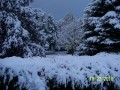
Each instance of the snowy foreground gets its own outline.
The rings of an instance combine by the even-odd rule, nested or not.
[[[74,56],[66,55],[62,56],[58,55],[54,55],[50,56],[50,55],[45,58],[38,57],[28,58],[23,59],[18,57],[13,57],[4,59],[0,59],[0,74],[1,80],[0,84],[4,85],[5,86],[1,88],[10,88],[10,85],[14,84],[16,85],[12,85],[16,88],[20,87],[19,88],[19,90],[25,89],[30,90],[47,90],[52,89],[50,90],[55,90],[54,86],[55,87],[57,87],[61,85],[62,85],[67,88],[68,84],[70,84],[69,87],[71,86],[72,89],[73,90],[80,90],[80,89],[76,89],[76,87],[83,89],[89,87],[89,89],[94,87],[98,88],[97,87],[98,84],[99,86],[98,90],[100,89],[100,87],[104,90],[109,87],[110,89],[111,87],[110,86],[112,82],[114,83],[113,86],[115,88],[120,89],[120,55],[114,54],[98,53],[100,54],[98,54],[94,56]],[[105,77],[109,76],[107,77],[113,77],[113,81],[107,82],[108,81],[103,82]],[[95,80],[91,81],[91,77],[93,76],[97,78],[100,77],[102,78],[98,80],[99,81]],[[71,89],[61,89],[62,90],[71,90]],[[61,90],[59,89],[57,89],[57,90]]]

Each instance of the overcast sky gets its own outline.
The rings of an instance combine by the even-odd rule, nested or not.
[[[82,17],[84,9],[90,2],[92,0],[34,0],[33,5],[32,3],[32,7],[39,8],[46,12],[47,13],[52,14],[50,15],[54,16],[54,19],[58,20],[62,18],[63,18],[66,13],[72,13],[76,16],[75,17],[79,18]]]

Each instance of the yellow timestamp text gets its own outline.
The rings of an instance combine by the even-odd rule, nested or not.
[[[101,77],[99,76],[91,76],[90,79],[91,82],[97,82],[95,81],[100,82],[110,82],[114,81],[114,77],[110,76]]]

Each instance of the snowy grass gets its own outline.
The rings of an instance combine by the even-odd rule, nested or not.
[[[114,54],[100,53],[94,56],[81,56],[61,55],[49,55],[45,58],[38,57],[28,58],[11,57],[11,58],[0,59],[0,88],[5,88],[6,90],[9,88],[11,88],[15,90],[15,88],[19,88],[19,90],[50,90],[48,89],[52,90],[78,90],[87,88],[93,90],[91,89],[96,88],[99,90],[102,88],[104,90],[105,90],[112,87],[114,89],[120,89],[120,54]],[[106,79],[106,81],[104,81],[104,78],[108,76],[114,78],[113,81],[110,81]],[[90,80],[93,76],[97,78],[98,80],[98,76],[101,77],[101,81],[99,78],[99,81],[94,80],[92,81]],[[13,86],[9,86],[12,85],[13,83]]]

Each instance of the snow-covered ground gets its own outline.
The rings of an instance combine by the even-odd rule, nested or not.
[[[85,86],[88,87],[90,84],[89,82],[92,76],[96,77],[98,80],[98,76],[102,78],[97,81],[91,81],[91,84],[99,84],[101,83],[101,87],[102,87],[104,83],[103,82],[105,77],[112,77],[115,84],[115,85],[120,86],[120,54],[114,54],[100,53],[94,56],[80,56],[62,55],[49,55],[45,58],[38,57],[28,58],[11,57],[10,58],[0,59],[0,76],[4,77],[4,82],[6,81],[6,77],[9,73],[10,77],[9,81],[13,79],[14,76],[18,76],[18,83],[21,89],[24,85],[28,90],[46,90],[50,87],[47,87],[47,83],[48,79],[51,79],[55,78],[57,82],[57,84],[61,84],[66,86],[68,82],[72,81],[72,88],[74,89],[75,84],[76,84],[81,87],[81,88]]]

